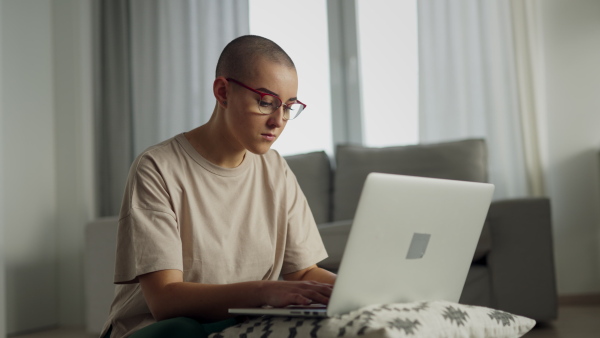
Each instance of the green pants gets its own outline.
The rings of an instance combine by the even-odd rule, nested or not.
[[[193,319],[185,317],[178,317],[157,322],[141,329],[132,334],[129,338],[163,338],[167,337],[174,338],[207,338],[210,334],[222,331],[229,327],[237,324],[237,322],[234,318],[212,323],[203,324]],[[112,330],[112,327],[105,336],[104,338],[109,338]]]

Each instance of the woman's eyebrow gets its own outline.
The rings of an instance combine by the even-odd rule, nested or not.
[[[273,95],[278,97],[280,96],[276,93],[272,91],[271,91],[268,89],[261,87],[262,88],[258,88],[257,90]]]
[[[274,92],[269,90],[269,89],[262,87],[261,88],[257,88],[257,90],[270,94],[276,96],[281,99],[279,95],[278,94]],[[290,98],[286,101],[285,102],[293,101],[297,101],[297,97],[292,97],[294,98]]]

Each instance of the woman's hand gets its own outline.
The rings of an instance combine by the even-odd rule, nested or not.
[[[290,305],[308,305],[312,303],[328,304],[332,291],[333,285],[311,281],[263,281],[258,291],[261,305],[267,305],[275,307],[284,307]]]

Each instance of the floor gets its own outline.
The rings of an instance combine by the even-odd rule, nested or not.
[[[595,338],[600,337],[600,305],[589,305],[587,306],[562,306],[559,310],[559,319],[549,324],[537,326],[523,337],[528,338]],[[97,338],[97,335],[85,333],[84,330],[70,329],[54,329],[46,331],[16,336],[11,337],[26,338]]]
[[[583,306],[561,306],[559,309],[559,319],[549,324],[536,326],[534,329],[524,336],[528,338],[565,338],[569,337],[578,338],[595,338],[600,337],[600,305],[585,305]]]

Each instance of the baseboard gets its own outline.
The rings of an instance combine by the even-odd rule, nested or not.
[[[563,295],[558,297],[558,302],[560,306],[595,306],[600,305],[600,293],[598,294],[587,294],[567,295]]]

